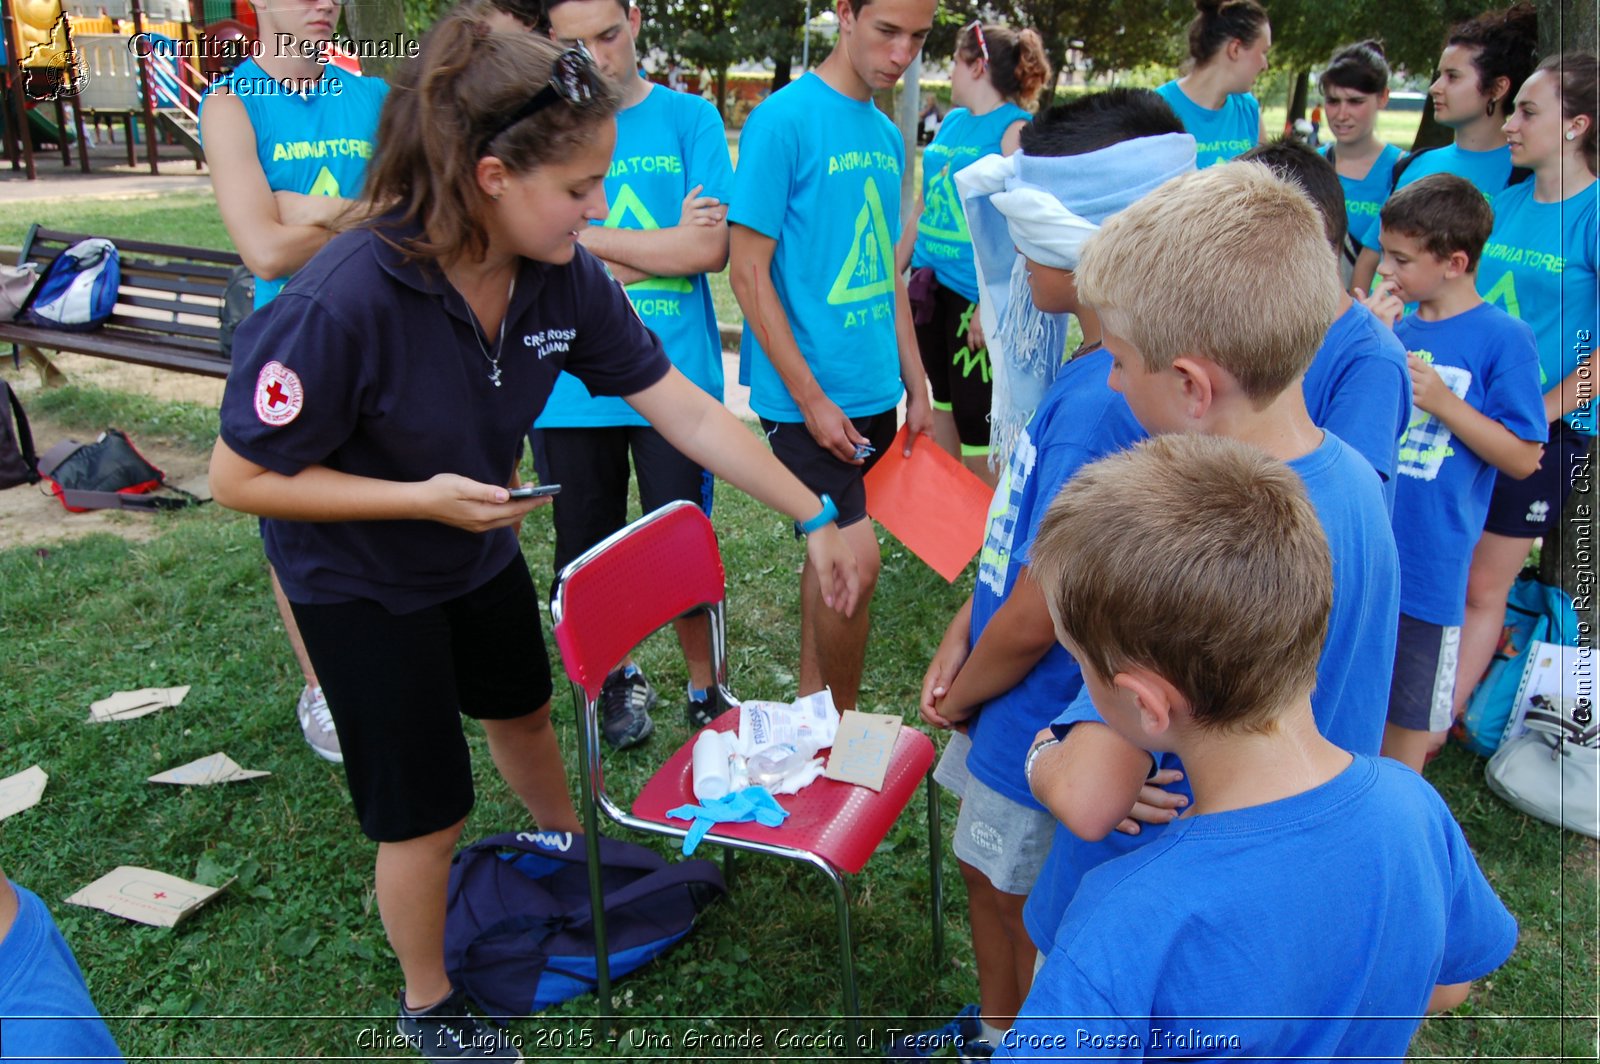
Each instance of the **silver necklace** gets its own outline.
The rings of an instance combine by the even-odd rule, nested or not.
[[[488,378],[495,387],[501,387],[502,370],[500,364],[507,321],[510,315],[512,298],[514,294],[517,273],[513,272],[508,290],[508,301],[500,326],[494,352],[492,356],[484,342],[482,331],[474,314],[473,329],[474,337],[484,358],[488,361],[491,371]]]

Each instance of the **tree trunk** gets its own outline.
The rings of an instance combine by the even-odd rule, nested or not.
[[[727,104],[728,78],[729,65],[725,62],[718,65],[714,71],[713,80],[716,101],[719,117],[725,127],[728,123]]]
[[[1291,124],[1298,119],[1306,118],[1309,87],[1309,71],[1299,70],[1295,75],[1292,81],[1291,94],[1288,106],[1288,114],[1287,121]]]
[[[774,63],[774,71],[769,92],[774,93],[786,86],[792,79],[792,47],[788,47],[781,54],[776,53],[771,57]]]
[[[1539,53],[1541,57],[1561,51],[1575,51],[1596,54],[1600,49],[1600,7],[1595,0],[1538,0]]]
[[[402,0],[364,0],[360,3],[345,6],[346,32],[357,41],[392,42],[408,40]],[[361,61],[363,75],[390,79],[406,56],[397,55],[391,58],[370,57]]]

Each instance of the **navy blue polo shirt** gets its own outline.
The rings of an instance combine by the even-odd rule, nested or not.
[[[288,477],[316,464],[359,476],[418,482],[447,471],[486,483],[508,483],[528,426],[543,408],[562,370],[572,373],[595,395],[629,396],[661,380],[671,367],[659,342],[634,313],[621,288],[582,246],[569,264],[557,266],[522,259],[506,320],[497,388],[465,300],[431,264],[407,259],[372,229],[362,227],[337,237],[298,272],[278,298],[243,321],[236,335],[232,369],[221,408],[221,437],[241,457]],[[291,601],[314,604],[370,599],[399,614],[438,604],[477,588],[506,566],[519,550],[514,528],[476,534],[428,520],[315,523],[262,519],[264,547]]]

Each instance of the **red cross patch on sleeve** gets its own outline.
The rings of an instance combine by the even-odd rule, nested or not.
[[[258,375],[254,402],[255,410],[260,421],[269,426],[278,427],[291,423],[298,416],[303,407],[304,395],[302,384],[296,372],[276,361],[271,361],[264,365]]]

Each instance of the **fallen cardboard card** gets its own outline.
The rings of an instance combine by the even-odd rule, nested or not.
[[[887,770],[902,722],[898,716],[845,711],[841,716],[824,775],[831,779],[862,785],[876,791],[881,791]]]
[[[987,515],[994,493],[978,476],[937,446],[930,436],[918,438],[909,459],[903,456],[906,432],[904,425],[865,478],[867,512],[910,550],[949,582],[954,582],[983,545]]]
[[[218,887],[208,887],[153,870],[132,866],[120,866],[65,899],[66,903],[95,908],[133,921],[155,926],[174,927],[234,882],[232,878]]]
[[[168,688],[149,688],[133,691],[117,692],[106,698],[92,703],[89,723],[96,723],[132,719],[179,705],[190,690],[190,685]]]
[[[38,803],[46,787],[48,776],[37,764],[23,771],[0,780],[0,821],[21,812]]]
[[[206,786],[253,779],[270,775],[269,771],[244,769],[221,751],[148,777],[148,782],[190,786]]]

